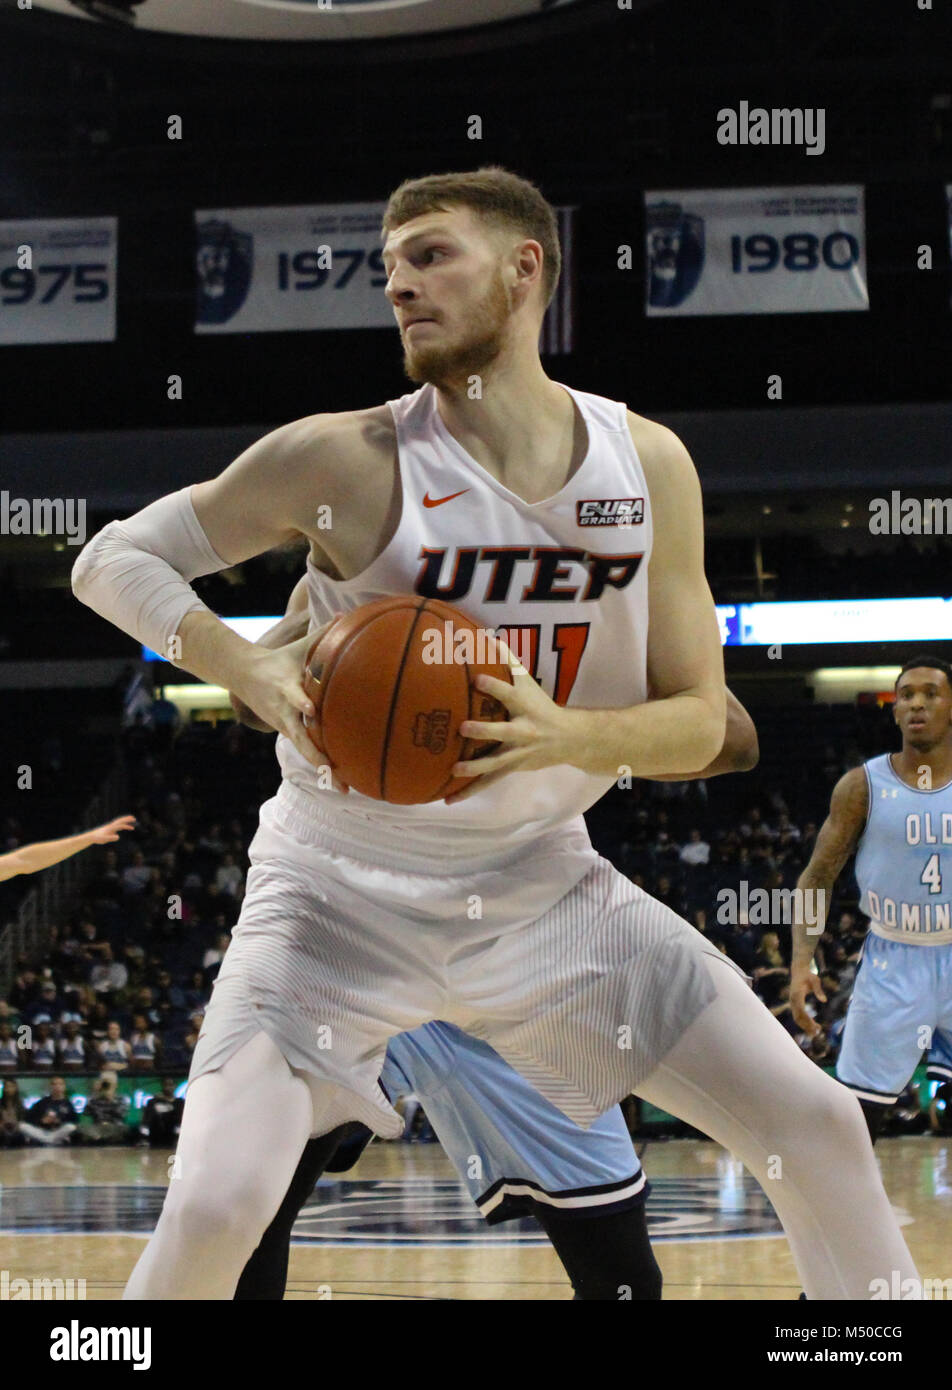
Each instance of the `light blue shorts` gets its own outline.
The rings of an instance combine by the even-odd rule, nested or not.
[[[643,1202],[648,1186],[619,1107],[615,1106],[586,1129],[580,1128],[535,1090],[487,1044],[444,1022],[433,1022],[390,1039],[381,1082],[391,1101],[410,1092],[418,1098],[437,1136],[481,1212],[491,1224],[532,1213],[534,1205],[582,1216],[621,1211]]]
[[[923,946],[888,940],[870,933],[867,937],[849,1008],[836,1070],[837,1078],[863,1099],[890,1104],[896,1101],[923,1057],[927,1053],[930,1079],[952,1079],[952,945]]]

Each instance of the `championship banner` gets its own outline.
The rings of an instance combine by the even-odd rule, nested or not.
[[[112,217],[0,221],[0,344],[21,344],[111,341],[115,339],[115,295],[117,248],[117,219]]]
[[[869,306],[866,269],[864,188],[858,185],[772,189],[733,189],[645,193],[646,307],[647,316],[799,313],[867,310]]]
[[[196,334],[330,330],[395,327],[392,308],[384,293],[387,280],[382,261],[381,221],[386,206],[383,202],[312,206],[230,209],[196,212]],[[543,351],[568,352],[572,348],[573,208],[558,211],[565,265],[560,286],[543,326]]]

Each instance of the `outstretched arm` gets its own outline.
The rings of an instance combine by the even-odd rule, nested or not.
[[[94,844],[103,844],[116,841],[122,831],[131,831],[135,825],[135,817],[127,815],[77,835],[56,840],[31,844],[0,856],[0,881],[22,874],[34,873],[69,858]]]
[[[811,965],[817,942],[824,929],[835,882],[856,846],[865,828],[868,809],[868,792],[865,772],[862,767],[852,769],[840,779],[833,791],[829,814],[818,835],[813,853],[797,884],[796,913],[792,928],[791,984],[790,998],[794,1019],[812,1038],[821,1030],[806,1011],[806,995],[812,992],[822,1003],[826,1001],[819,978],[811,973]]]

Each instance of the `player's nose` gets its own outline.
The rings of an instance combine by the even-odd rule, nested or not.
[[[385,292],[386,296],[394,306],[411,302],[418,297],[418,287],[413,281],[412,273],[408,273],[405,268],[395,267],[388,281]]]

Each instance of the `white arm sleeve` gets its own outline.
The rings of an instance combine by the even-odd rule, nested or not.
[[[191,588],[192,579],[232,567],[214,551],[198,520],[190,499],[190,486],[155,501],[125,521],[113,521],[96,534],[81,551],[73,567],[71,581],[74,595],[98,614],[164,656],[186,613],[197,611],[211,612]]]

